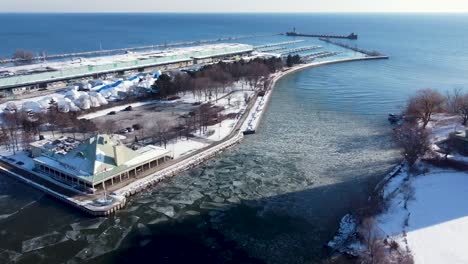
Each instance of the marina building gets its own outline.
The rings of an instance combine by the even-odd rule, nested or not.
[[[0,76],[0,92],[5,95],[14,94],[19,94],[32,89],[46,88],[50,86],[63,85],[68,81],[90,78],[97,78],[101,75],[114,73],[121,74],[131,71],[145,72],[157,69],[165,70],[215,62],[231,58],[235,56],[248,56],[254,51],[254,47],[246,44],[225,43],[221,44],[206,45],[141,52],[129,52],[125,54],[87,58],[76,58],[71,60],[50,62],[43,61],[35,64],[14,66],[2,68],[2,73]]]
[[[165,149],[150,145],[134,150],[121,143],[117,135],[111,135],[99,134],[89,138],[78,144],[67,139],[57,140],[47,140],[36,142],[31,144],[31,153],[34,158],[35,170],[47,175],[54,179],[78,189],[90,192],[95,192],[140,176],[144,176],[153,171],[167,161],[172,159],[172,153]]]

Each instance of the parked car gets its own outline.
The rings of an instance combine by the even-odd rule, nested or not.
[[[116,115],[116,111],[112,111],[107,114],[109,115]]]
[[[132,106],[129,106],[127,107],[122,111],[132,111],[133,110]]]

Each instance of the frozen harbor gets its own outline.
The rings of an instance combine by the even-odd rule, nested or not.
[[[248,262],[259,259],[272,263],[283,263],[286,258],[291,263],[301,263],[312,258],[320,259],[325,253],[318,245],[324,243],[334,232],[339,219],[348,208],[365,200],[367,182],[371,182],[392,168],[395,153],[391,148],[386,127],[358,115],[331,112],[326,109],[317,110],[317,105],[305,105],[309,93],[296,94],[290,90],[294,82],[307,86],[306,72],[281,79],[277,85],[269,108],[260,124],[261,133],[246,139],[239,147],[224,154],[222,158],[211,161],[205,165],[177,176],[133,197],[122,211],[109,218],[87,219],[70,209],[62,208],[48,198],[40,196],[26,196],[23,205],[17,209],[6,212],[0,223],[3,231],[0,236],[0,260],[30,263],[46,259],[55,263],[109,263],[115,261],[115,254],[121,255],[120,259],[142,257],[150,253],[154,259],[175,259],[181,254],[173,249],[181,247],[186,257],[199,256],[218,264],[224,254],[232,254],[232,258],[242,261],[248,253]],[[14,226],[25,225],[28,221],[28,216],[37,213],[55,215],[48,221],[37,221],[36,228],[23,228],[20,234]],[[0,207],[5,209],[13,190],[5,188],[11,183],[9,179],[1,189],[4,198],[0,199]],[[21,192],[28,188],[14,183],[14,190]],[[19,208],[39,199],[24,209]]]

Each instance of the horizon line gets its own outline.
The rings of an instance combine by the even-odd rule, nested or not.
[[[468,11],[304,11],[264,11],[241,11],[237,12],[221,11],[214,11],[200,12],[196,11],[192,12],[180,11],[182,12],[170,11],[137,11],[133,12],[119,11],[101,11],[97,12],[79,11],[0,11],[0,14],[468,14]]]

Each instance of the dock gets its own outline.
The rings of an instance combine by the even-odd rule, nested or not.
[[[295,40],[293,41],[289,41],[276,43],[272,43],[258,46],[253,47],[256,49],[261,49],[273,47],[288,45],[300,43],[306,41],[304,40]]]
[[[348,35],[330,35],[324,34],[326,35],[320,34],[309,34],[299,33],[294,31],[292,32],[288,32],[287,31],[286,36],[299,37],[305,37],[324,38],[332,38],[343,39],[356,40],[358,39],[358,35],[354,33],[352,33]]]
[[[276,46],[276,47],[265,48],[256,50],[256,51],[261,52],[273,52],[277,51],[286,50],[287,48],[288,47],[280,46],[281,47]]]
[[[315,46],[307,46],[295,48],[286,50],[287,51],[281,52],[281,56],[289,56],[287,55],[292,54],[307,51],[314,50],[322,48],[322,46],[318,46],[314,45]]]

